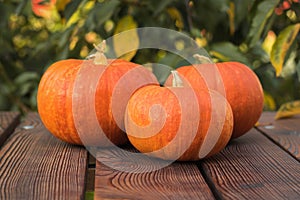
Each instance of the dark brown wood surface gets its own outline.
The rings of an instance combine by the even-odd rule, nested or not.
[[[18,127],[1,149],[0,154],[0,199],[83,199],[84,195],[85,180],[87,164],[87,151],[83,148],[65,143],[53,137],[45,128],[42,124],[37,114],[29,114],[24,122],[18,126]]]
[[[293,117],[274,120],[275,114],[271,112],[264,112],[260,120],[260,124],[257,128],[264,134],[292,155],[299,160],[300,160],[300,115],[293,116]]]
[[[186,199],[214,199],[213,195],[197,167],[194,163],[178,163],[178,162],[156,171],[136,173],[140,169],[138,164],[131,164],[132,170],[135,173],[124,172],[113,169],[99,162],[96,163],[95,186],[95,199],[145,199],[150,200],[179,199],[177,200]],[[151,161],[142,167],[141,171],[145,170],[143,167],[151,169]],[[129,163],[117,162],[116,165],[125,165]],[[101,154],[103,154],[109,155],[109,154],[102,151]],[[139,162],[146,162],[148,161],[142,160]]]
[[[219,154],[203,161],[201,167],[216,189],[217,194],[223,199],[296,199],[300,198],[300,163],[288,153],[282,150],[282,149],[256,130],[253,129],[245,135],[233,141]]]
[[[16,126],[18,125],[20,118],[20,114],[17,112],[0,112],[0,148],[9,136],[13,131]]]

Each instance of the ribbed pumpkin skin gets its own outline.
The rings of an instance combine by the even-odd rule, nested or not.
[[[59,61],[50,66],[43,75],[38,88],[37,98],[38,112],[42,121],[45,126],[53,135],[62,140],[74,144],[81,144],[81,141],[78,135],[74,124],[72,110],[72,97],[75,78],[76,80],[76,75],[80,68],[80,66],[83,62],[82,60],[70,59],[68,60]]]
[[[263,110],[263,90],[259,80],[255,73],[245,65],[241,63],[235,62],[222,62],[224,63],[208,64],[203,64],[192,66],[184,66],[177,69],[178,73],[184,77],[191,84],[194,89],[199,89],[208,90],[208,77],[219,79],[222,81],[223,85],[221,88],[219,83],[218,88],[213,85],[211,85],[209,89],[217,90],[226,97],[233,111],[234,123],[232,139],[237,138],[243,135],[249,131],[255,124],[258,120]],[[217,67],[220,77],[211,77],[211,74],[207,74],[203,69],[206,67]],[[169,78],[166,82],[166,84],[170,85],[171,81],[169,76]]]
[[[153,155],[166,160],[192,161],[199,160],[199,153],[202,145],[208,133],[208,129],[211,122],[211,98],[220,97],[221,95],[216,92],[201,91],[195,91],[196,97],[198,101],[199,110],[201,110],[199,117],[199,127],[189,127],[181,133],[177,133],[179,125],[183,121],[181,112],[180,111],[180,103],[176,97],[171,91],[172,89],[168,87],[146,86],[136,91],[131,97],[128,103],[125,115],[125,125],[127,134],[130,141],[133,146],[143,153],[153,152],[161,149],[173,141],[176,134],[182,134],[182,137],[174,147]],[[153,105],[159,105],[163,107],[167,117],[164,124],[163,128],[151,137],[142,138],[134,136],[140,134],[140,129],[135,128],[135,125],[146,127],[151,125],[151,120],[162,121],[158,116],[151,118],[149,117],[150,110]],[[233,125],[233,121],[232,112],[228,102],[223,98],[226,102],[226,117],[221,134],[217,141],[213,145],[210,152],[204,157],[207,157],[215,154],[222,150],[227,144],[231,136]],[[189,139],[189,133],[194,128],[196,128],[197,132],[195,137],[189,146],[185,146],[186,142],[184,140]],[[183,148],[184,150],[180,157],[176,157]],[[184,90],[187,88],[176,88],[179,90]],[[187,120],[195,120],[195,118],[191,118]],[[152,127],[154,131],[157,127]]]
[[[82,145],[82,142],[75,127],[74,118],[72,110],[72,103],[73,91],[76,77],[81,67],[86,64],[93,65],[92,60],[85,61],[73,59],[59,61],[50,66],[44,74],[39,85],[37,98],[38,104],[38,109],[41,119],[45,126],[53,135],[66,142],[74,144]],[[121,78],[126,77],[125,74],[139,66],[137,64],[122,60],[108,60],[108,66],[100,65],[95,67],[105,68],[97,85],[89,87],[96,87],[95,100],[95,109],[98,122],[109,140],[116,145],[122,145],[129,141],[126,135],[117,124],[112,113],[112,95],[116,85]],[[126,81],[128,85],[123,85],[126,96],[130,96],[134,91],[127,90],[130,88],[134,88],[136,84],[135,77],[127,77],[128,81]],[[144,80],[144,85],[153,84],[159,84],[150,71],[149,71]],[[99,145],[104,146],[109,145],[100,138],[97,138]],[[121,98],[118,103],[126,105],[128,99],[124,98]],[[91,113],[84,113],[84,108],[81,115],[85,116]],[[145,69],[141,75],[141,76],[145,76]],[[84,96],[86,94],[79,94]],[[86,105],[80,105],[83,107]]]
[[[223,63],[217,63],[217,66],[221,75],[224,85],[226,93],[226,97],[230,104],[232,108],[234,117],[234,128],[232,138],[236,138],[242,136],[253,127],[258,120],[262,113],[263,109],[264,102],[263,95],[263,90],[260,82],[258,78],[254,72],[249,68],[247,66],[237,62],[225,62]]]

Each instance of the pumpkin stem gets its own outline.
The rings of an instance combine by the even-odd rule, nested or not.
[[[207,57],[202,55],[196,54],[194,54],[193,57],[198,61],[201,63],[214,63]]]
[[[183,82],[178,73],[176,70],[172,70],[171,72],[173,77],[172,83],[172,87],[183,87]]]
[[[105,57],[104,53],[106,46],[106,42],[104,39],[101,44],[98,46],[94,44],[93,44],[95,48],[97,51],[96,53],[91,56],[94,58],[94,64],[99,65],[106,65],[108,64],[106,56]]]

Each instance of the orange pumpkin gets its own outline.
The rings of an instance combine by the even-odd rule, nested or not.
[[[213,64],[209,63],[189,66],[184,66],[177,69],[178,72],[189,81],[193,88],[198,88],[206,90],[211,89],[219,91],[220,93],[224,95],[230,104],[233,112],[234,120],[234,125],[232,139],[239,137],[248,132],[255,124],[258,120],[263,110],[263,92],[262,87],[258,78],[252,70],[242,63],[236,62],[225,62]],[[166,84],[170,84],[171,78],[170,76]]]
[[[124,131],[124,114],[128,99],[135,90],[142,86],[152,84],[157,85],[159,84],[154,75],[148,70],[137,64],[120,59],[111,60],[111,59],[106,60],[104,54],[98,49],[94,59],[88,60],[83,60],[71,59],[59,61],[50,66],[44,74],[40,82],[37,95],[38,109],[41,119],[47,129],[54,135],[60,139],[69,143],[83,145],[109,146],[113,144],[107,142],[107,137],[114,145],[121,145],[127,142],[128,139]],[[98,125],[105,135],[97,133]]]
[[[222,150],[227,144],[231,136],[233,125],[233,118],[230,106],[226,99],[216,91],[200,90],[195,90],[189,86],[187,82],[183,80],[183,87],[176,86],[178,82],[174,81],[173,87],[146,86],[139,88],[131,97],[126,108],[125,119],[125,126],[128,137],[132,145],[141,152],[151,156],[158,157],[167,160],[172,160],[187,161],[198,160],[215,154]],[[213,109],[214,106],[219,109]]]
[[[217,66],[222,78],[225,87],[226,97],[230,104],[232,108],[234,117],[234,123],[233,138],[239,137],[248,132],[255,124],[258,120],[262,113],[264,103],[262,86],[258,78],[254,72],[250,68],[245,65],[241,63],[235,62],[225,62],[221,63],[217,63]]]

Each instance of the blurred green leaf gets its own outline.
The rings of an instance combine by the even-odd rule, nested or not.
[[[96,27],[97,27],[101,26],[104,22],[111,18],[112,14],[113,15],[116,8],[120,3],[119,0],[105,0],[104,2],[95,4],[94,8],[93,9],[90,14],[90,15],[93,19],[93,24],[94,22]]]
[[[14,81],[17,85],[21,85],[29,81],[34,80],[39,80],[39,76],[40,77],[36,72],[32,72],[26,71],[28,72],[24,72],[20,74],[20,75],[16,77]]]
[[[86,0],[82,1],[83,0],[71,0],[73,1],[69,1],[71,2],[67,4],[65,10],[63,12],[64,16],[67,22],[70,19],[74,12],[76,12],[76,11],[80,5],[82,3],[86,2]]]
[[[160,13],[169,5],[173,2],[175,1],[173,0],[163,0],[165,1],[161,1],[154,3],[152,2],[156,2],[154,1],[148,1],[152,3],[151,4],[150,3],[152,9],[153,9],[154,12],[153,15],[155,17]]]
[[[268,20],[274,12],[275,7],[278,5],[279,1],[280,0],[264,0],[259,3],[256,10],[255,15],[252,20],[250,30],[248,35],[249,41],[250,39],[249,46],[251,47],[255,45],[260,39],[264,29],[266,25]]]
[[[250,67],[251,65],[247,57],[240,51],[238,47],[229,42],[223,42],[219,43],[216,43],[211,46],[211,54],[212,54],[216,57],[222,61],[228,61],[232,60],[244,63]]]
[[[235,7],[235,24],[237,25],[241,23],[245,22],[246,18],[249,14],[249,11],[252,6],[254,2],[254,0],[233,0]]]
[[[23,96],[27,94],[32,90],[33,86],[33,84],[29,82],[25,82],[27,83],[23,83],[21,86],[20,84],[17,90],[18,95]]]

